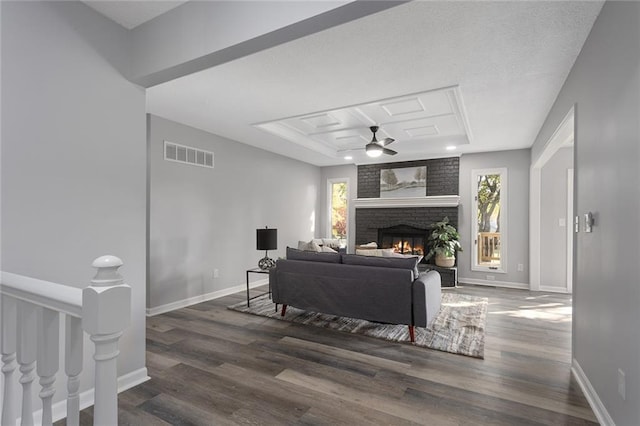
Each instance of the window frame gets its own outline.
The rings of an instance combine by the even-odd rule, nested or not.
[[[343,177],[341,178],[327,178],[327,190],[326,199],[327,203],[326,214],[327,216],[325,233],[327,238],[333,238],[332,231],[332,188],[333,184],[338,183],[346,183],[346,199],[347,205],[345,221],[346,220],[345,236],[344,238],[345,242],[348,242],[349,229],[349,225],[350,195],[350,183],[348,177]]]
[[[474,169],[471,172],[471,202],[472,206],[471,213],[471,241],[472,251],[471,255],[472,259],[471,266],[471,271],[507,274],[508,210],[508,168],[498,168]],[[500,174],[500,267],[494,267],[487,266],[478,264],[478,204],[477,200],[478,188],[478,177],[485,175],[493,175]]]

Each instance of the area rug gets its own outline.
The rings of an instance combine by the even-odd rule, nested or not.
[[[454,293],[444,292],[442,296],[441,309],[429,328],[416,327],[414,345],[477,358],[484,358],[485,325],[487,313],[488,299]],[[245,302],[238,303],[228,307],[233,310],[271,318],[351,333],[361,334],[396,342],[404,342],[411,344],[407,325],[386,324],[357,319],[304,311],[288,305],[285,317],[281,316],[279,311],[275,312],[273,303],[266,294],[251,301],[251,307],[247,307]]]

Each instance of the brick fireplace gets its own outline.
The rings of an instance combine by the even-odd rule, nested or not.
[[[400,202],[395,206],[391,200],[388,206],[371,208],[365,205],[356,206],[355,223],[356,227],[355,244],[363,244],[374,241],[379,244],[383,244],[379,230],[387,228],[400,227],[405,227],[428,231],[432,223],[442,220],[446,215],[453,226],[458,227],[458,206],[436,206],[412,206]],[[380,174],[383,169],[394,168],[427,166],[427,183],[425,197],[430,197],[458,195],[459,185],[459,157],[445,158],[393,163],[365,165],[358,166],[358,199],[364,201],[371,199],[379,199],[380,193]]]
[[[427,234],[433,223],[442,220],[445,216],[449,217],[450,223],[457,228],[458,216],[458,207],[400,207],[396,208],[356,208],[356,244],[363,244],[374,241],[381,245],[379,230],[387,228],[391,228],[400,226],[423,230]]]

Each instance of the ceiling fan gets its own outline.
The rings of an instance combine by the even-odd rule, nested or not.
[[[387,146],[396,140],[391,138],[386,138],[380,141],[378,141],[376,137],[376,133],[379,129],[379,126],[371,126],[370,129],[373,134],[372,140],[365,147],[366,154],[370,157],[378,157],[383,154],[391,155],[395,155],[398,153],[396,151],[386,148],[386,144]]]

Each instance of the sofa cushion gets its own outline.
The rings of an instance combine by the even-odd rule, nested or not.
[[[417,268],[417,257],[403,258],[398,258],[356,255],[348,254],[342,254],[342,263],[346,264],[368,266],[385,267],[403,269],[410,269],[413,273],[414,279],[419,276],[419,272]]]
[[[286,253],[286,258],[289,260],[296,260],[311,261],[331,263],[341,263],[341,253],[317,252],[298,250],[287,246]]]

